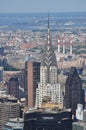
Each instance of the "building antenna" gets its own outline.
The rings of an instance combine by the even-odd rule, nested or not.
[[[48,13],[48,36],[47,39],[49,45],[50,43],[50,31],[49,20],[49,11]]]
[[[49,21],[50,23],[49,18],[49,11],[48,13],[48,35],[50,32],[50,28]]]

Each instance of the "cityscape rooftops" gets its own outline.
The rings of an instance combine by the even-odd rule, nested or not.
[[[14,76],[10,78],[9,81],[13,81],[14,82],[18,81],[18,77],[16,76]]]
[[[4,94],[0,94],[0,102],[9,102],[7,101],[12,102],[18,103],[17,102],[17,98],[16,98],[13,96]]]
[[[74,125],[84,127],[86,130],[86,122],[85,122],[77,121],[79,122],[74,122],[73,125],[76,126]]]
[[[3,126],[7,128],[8,127],[15,129],[23,130],[23,125],[24,127],[23,120],[22,118],[12,118],[14,119],[9,119],[9,121]]]
[[[9,119],[10,122],[14,122],[17,123],[15,122],[19,123],[23,123],[24,119],[23,121],[23,118],[12,118],[14,119]]]
[[[41,113],[47,113],[45,114],[50,113],[54,113],[52,114],[56,113],[69,112],[71,112],[71,109],[61,109],[61,110],[56,107],[52,109],[48,108],[44,108],[36,109],[35,108],[27,110],[26,113],[36,113],[34,112]]]

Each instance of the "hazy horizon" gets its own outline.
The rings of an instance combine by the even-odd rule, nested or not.
[[[75,11],[77,12],[73,11],[75,12],[71,11],[72,12],[68,11],[70,12],[50,12],[46,11],[48,12],[0,12],[0,14],[41,14],[39,13],[44,14],[49,14],[47,13],[52,14],[56,13],[59,14],[66,14],[67,13],[68,14],[69,13],[73,14],[71,13],[86,13],[86,11]]]
[[[54,12],[59,12],[57,13],[62,12],[86,12],[86,0],[0,0],[0,13],[47,13],[48,11],[53,13]]]

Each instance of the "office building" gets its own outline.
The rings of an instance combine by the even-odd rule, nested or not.
[[[28,60],[25,64],[25,93],[26,101],[26,105],[28,108],[32,108],[35,107],[36,92],[36,88],[38,87],[38,83],[40,80],[40,62],[33,60],[29,61]]]
[[[10,78],[7,83],[7,94],[10,95],[15,96],[13,97],[19,98],[19,82],[17,76],[14,76]]]
[[[3,74],[4,68],[2,67],[0,67],[0,83],[3,83]]]
[[[4,94],[0,94],[0,102],[2,103],[6,102],[17,103],[17,98],[14,97],[9,95]]]
[[[77,71],[75,67],[72,67],[70,71],[70,73],[67,78],[65,85],[65,92],[64,103],[64,107],[67,108],[72,108],[72,114],[76,115],[75,114],[77,108],[77,104],[83,104],[84,106],[84,92],[82,88],[82,83],[81,79],[77,73]]]
[[[73,130],[86,130],[86,110],[84,108],[83,110],[83,105],[82,104],[78,104],[77,107],[76,113],[76,117],[77,121],[75,122],[73,122],[72,127]]]
[[[86,130],[86,122],[74,122],[72,126],[72,130]]]
[[[48,22],[48,34],[46,43],[44,53],[41,61],[40,72],[40,82],[38,84],[38,88],[36,90],[36,107],[42,108],[41,107],[41,105],[45,98],[48,98],[46,97],[50,98],[49,102],[61,104],[63,103],[62,91],[61,86],[58,82],[58,73],[57,75],[58,70],[56,58],[56,56],[54,52],[53,47],[51,43],[50,34],[49,23],[49,19]]]
[[[4,47],[0,47],[0,55],[2,55],[3,57],[4,53]]]
[[[14,119],[10,119],[4,126],[3,129],[6,130],[25,130],[23,129],[24,125],[24,122],[22,118],[12,118]]]
[[[16,118],[20,117],[20,107],[19,103],[7,102],[3,100],[3,102],[0,102],[0,130],[3,130],[3,125],[11,118]]]
[[[85,75],[83,70],[83,75],[81,76],[82,82],[82,88],[84,89],[85,95],[85,109],[86,107],[86,73]]]
[[[64,110],[60,111],[62,110],[59,111],[58,109],[54,110],[53,108],[53,110],[47,109],[35,109],[37,110],[33,110],[27,111],[24,115],[24,130],[72,130],[72,116],[70,108],[69,110]]]
[[[77,106],[76,113],[76,119],[80,120],[78,121],[82,121],[86,122],[86,109],[83,109],[83,105],[82,104],[78,104]]]
[[[19,71],[19,73],[17,73],[17,75],[19,82],[19,86],[22,88],[24,88],[25,84],[25,69],[21,69],[23,70]]]

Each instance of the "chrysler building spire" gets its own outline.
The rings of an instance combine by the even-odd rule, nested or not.
[[[44,67],[44,70],[46,66],[47,74],[46,80],[47,78],[46,83],[48,82],[49,84],[51,81],[51,77],[50,79],[51,75],[51,70],[53,66],[56,70],[56,73],[57,73],[57,66],[56,55],[55,54],[51,43],[50,34],[49,20],[49,13],[48,16],[48,30],[47,41],[46,41],[44,53],[41,64],[41,67]],[[58,76],[54,77],[57,78],[57,77]],[[57,83],[57,80],[56,81]],[[57,75],[57,74],[56,74],[56,75]]]
[[[50,42],[50,32],[49,21],[49,12],[48,14],[48,34],[47,39],[48,45]]]
[[[41,66],[47,66],[49,68],[51,66],[57,66],[57,63],[55,54],[51,43],[50,34],[49,21],[49,13],[48,16],[48,31],[47,40],[45,46],[44,54],[42,59]]]

